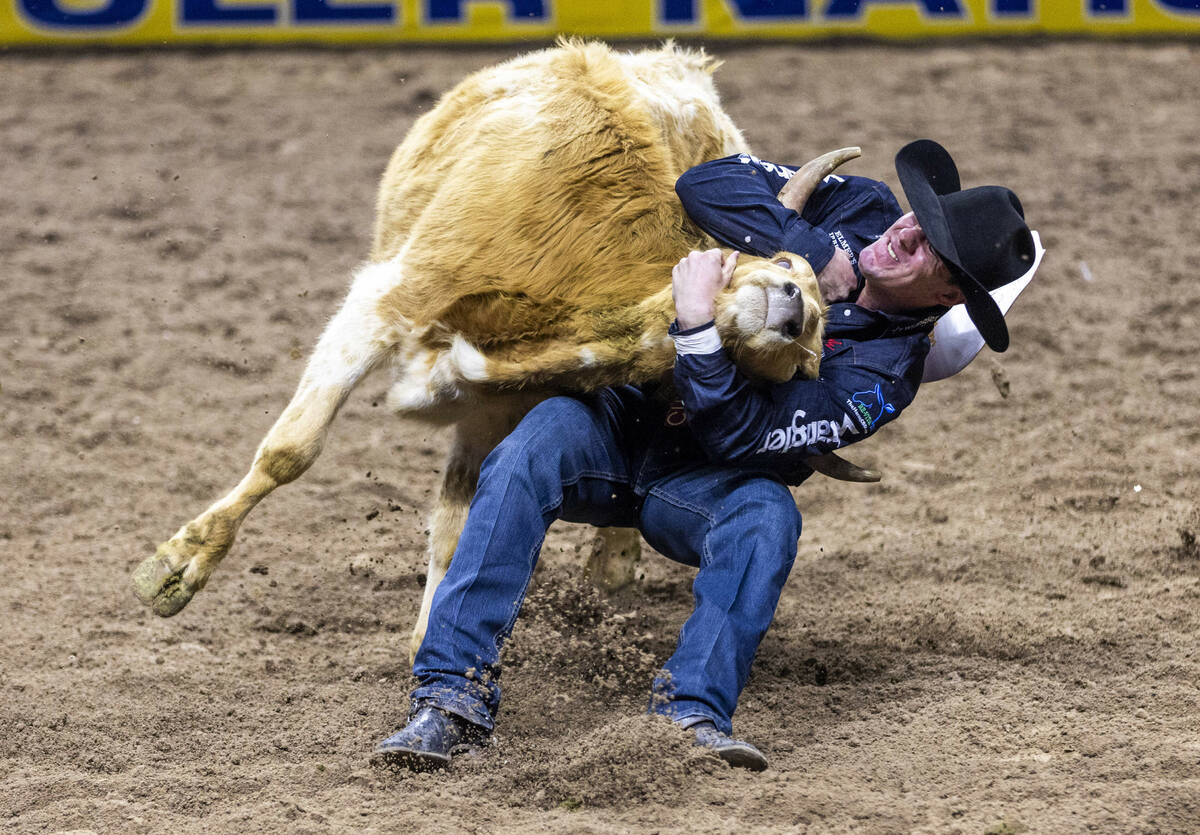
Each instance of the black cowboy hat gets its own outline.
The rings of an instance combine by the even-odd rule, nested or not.
[[[947,151],[933,140],[921,139],[904,146],[896,155],[895,164],[903,190],[920,225],[933,248],[946,263],[963,293],[968,314],[990,348],[1000,353],[1008,348],[1009,338],[1004,316],[988,292],[1023,276],[1034,265],[1035,245],[1017,196],[1009,189],[997,186],[985,186],[962,190],[956,165]]]

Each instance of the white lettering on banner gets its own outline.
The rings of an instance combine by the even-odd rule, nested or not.
[[[842,422],[827,419],[805,422],[806,412],[798,408],[794,413],[790,425],[772,430],[756,453],[773,452],[780,453],[808,445],[832,442],[834,449],[844,444],[843,438],[849,434],[861,434],[859,429],[848,414],[844,413]]]

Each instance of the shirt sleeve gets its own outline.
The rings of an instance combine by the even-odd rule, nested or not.
[[[814,380],[795,379],[786,383],[758,386],[742,375],[724,351],[703,355],[689,354],[676,357],[674,377],[694,437],[713,463],[761,467],[786,475],[804,465],[805,458],[830,452],[867,437],[898,416],[915,396],[915,387],[908,379],[892,377],[868,367],[841,368],[834,377]]]
[[[792,252],[805,258],[815,273],[819,273],[833,257],[835,248],[829,235],[824,229],[804,219],[796,212],[783,206],[776,196],[795,170],[742,154],[704,163],[685,172],[676,183],[676,191],[685,210],[694,223],[724,246],[766,258],[780,251]]]

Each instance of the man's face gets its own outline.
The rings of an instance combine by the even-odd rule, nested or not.
[[[931,246],[914,214],[910,212],[893,223],[878,240],[862,250],[859,255],[859,267],[867,286],[876,294],[885,294],[902,308],[918,308],[936,305],[951,305],[962,300],[961,293],[953,284],[949,270]]]

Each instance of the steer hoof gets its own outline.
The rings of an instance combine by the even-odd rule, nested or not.
[[[145,604],[151,607],[156,614],[163,617],[172,616],[184,608],[191,599],[197,589],[184,581],[183,576],[187,563],[174,570],[165,555],[158,553],[142,562],[131,576],[134,593]]]

